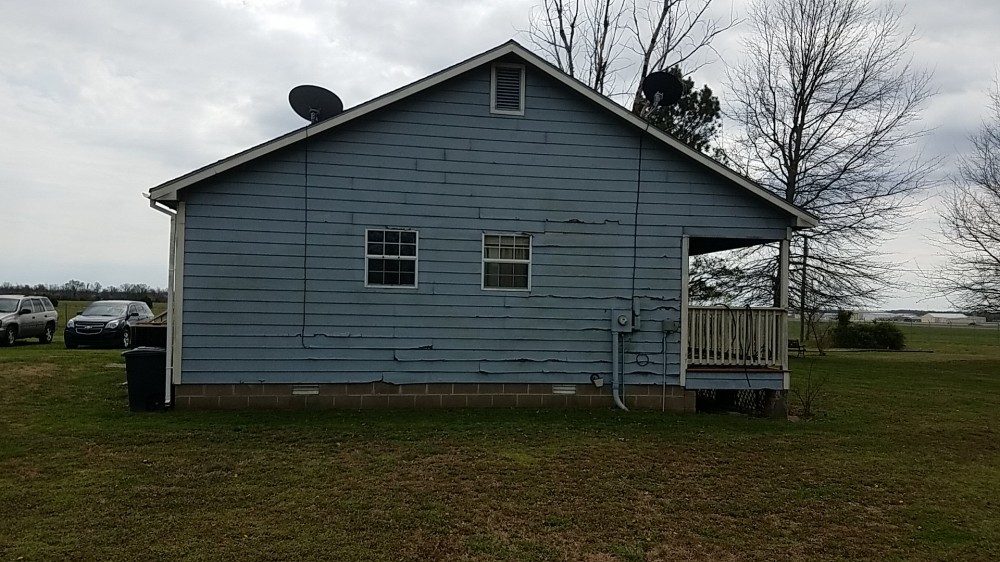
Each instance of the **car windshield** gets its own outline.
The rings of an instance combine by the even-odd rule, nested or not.
[[[82,315],[87,316],[123,316],[127,305],[114,303],[101,303],[97,302],[90,305],[83,311]]]
[[[16,311],[19,299],[5,298],[0,298],[0,313],[10,313]]]

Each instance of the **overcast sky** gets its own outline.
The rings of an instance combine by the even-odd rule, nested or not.
[[[166,287],[169,218],[149,208],[141,194],[161,183],[303,125],[287,105],[287,92],[298,83],[318,84],[337,92],[349,108],[514,38],[530,46],[523,33],[533,1],[465,0],[338,0],[235,0],[105,1],[0,0],[0,283],[62,283],[72,278],[109,285],[129,282]],[[926,153],[946,156],[944,178],[967,145],[966,136],[984,119],[987,94],[998,68],[1000,3],[995,0],[915,0],[906,4],[904,21],[920,35],[912,53],[916,64],[932,71],[937,94],[923,112],[923,124],[935,130],[926,140]],[[910,269],[932,267],[935,249],[927,242],[937,221],[932,197],[909,229],[885,247]],[[697,83],[708,82],[725,101],[725,65],[738,61],[740,26],[719,38],[714,45],[719,53],[694,75]],[[883,304],[888,307],[948,308],[942,300],[925,300],[917,278],[908,276],[915,284]],[[745,13],[743,0],[716,0],[712,7],[721,15]]]

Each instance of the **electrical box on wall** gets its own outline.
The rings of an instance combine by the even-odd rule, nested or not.
[[[633,332],[633,315],[631,310],[612,310],[611,319],[612,332],[620,333]]]

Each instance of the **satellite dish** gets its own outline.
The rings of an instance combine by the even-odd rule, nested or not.
[[[313,123],[335,116],[343,111],[343,103],[337,95],[330,91],[318,86],[308,85],[300,85],[292,89],[289,93],[289,102],[294,111],[303,118]]]
[[[674,75],[665,71],[658,71],[649,74],[644,80],[642,86],[643,93],[653,108],[674,104],[679,101],[683,92],[683,87],[680,80]]]

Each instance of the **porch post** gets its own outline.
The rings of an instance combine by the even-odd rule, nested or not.
[[[778,302],[776,306],[787,310],[788,306],[789,288],[790,277],[789,272],[790,246],[790,235],[786,234],[786,238],[780,242],[779,273],[778,277],[779,291]]]
[[[680,326],[679,381],[682,388],[686,386],[686,372],[688,357],[688,342],[689,318],[688,314],[689,298],[689,235],[683,235],[681,242],[681,280]]]
[[[783,345],[787,342],[788,330],[788,311],[789,285],[790,277],[789,270],[790,248],[791,229],[787,229],[785,239],[780,241],[778,282],[779,286],[778,307],[784,310],[784,319],[780,328],[779,342]],[[784,388],[787,390],[790,386],[788,367],[788,352],[786,346],[785,351],[781,358],[782,366],[784,373]],[[800,322],[804,322],[804,318],[800,318]],[[804,341],[799,343],[804,346]]]

